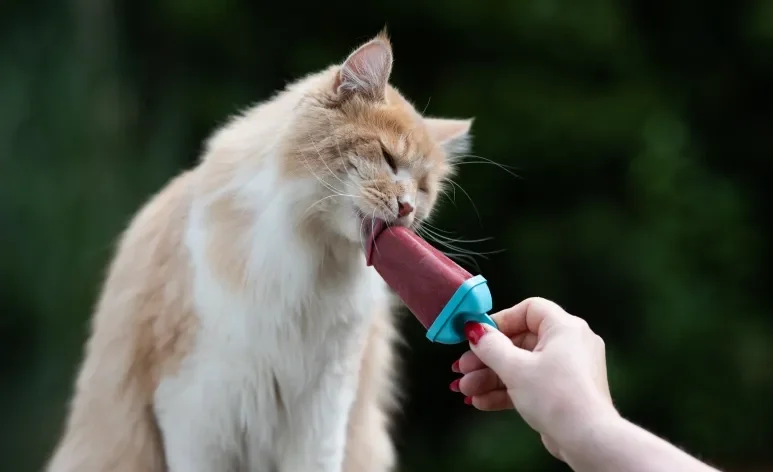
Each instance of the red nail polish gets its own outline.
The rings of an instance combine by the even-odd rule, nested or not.
[[[451,391],[458,392],[460,391],[459,387],[460,381],[461,380],[457,379],[453,381],[452,381],[449,388],[450,388]]]
[[[460,365],[459,360],[458,360],[454,362],[451,367],[452,372],[459,373],[460,373]]]
[[[480,339],[485,333],[483,326],[479,323],[473,322],[469,322],[465,324],[465,334],[468,340],[474,345],[478,343]]]
[[[472,405],[473,400],[472,397],[468,396],[467,395],[464,399],[464,403],[467,405]]]

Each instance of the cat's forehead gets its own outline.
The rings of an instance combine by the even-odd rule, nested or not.
[[[387,91],[386,103],[358,103],[356,109],[350,109],[349,117],[350,123],[364,135],[376,138],[383,143],[388,150],[396,155],[422,160],[440,158],[440,149],[432,140],[426,128],[422,117],[409,102],[393,89],[389,87]]]

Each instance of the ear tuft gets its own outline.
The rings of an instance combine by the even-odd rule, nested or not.
[[[335,84],[336,93],[341,96],[347,96],[353,94],[358,94],[366,98],[377,100],[383,100],[385,96],[387,83],[391,74],[393,59],[391,45],[384,29],[383,31],[372,40],[361,46],[348,57],[340,69]]]
[[[473,118],[467,119],[453,119],[431,118],[424,118],[425,125],[430,135],[444,150],[451,160],[470,151],[471,143],[470,130],[473,122]]]

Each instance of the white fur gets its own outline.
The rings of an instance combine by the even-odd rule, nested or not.
[[[414,207],[416,206],[416,190],[412,175],[407,169],[400,168],[394,177],[393,180],[401,185],[403,192],[399,199],[400,202],[407,203]]]
[[[275,155],[257,174],[224,190],[236,189],[257,213],[250,244],[248,293],[231,293],[214,277],[203,254],[207,232],[202,216],[210,200],[198,197],[193,206],[185,240],[193,255],[196,307],[201,325],[193,348],[174,377],[163,378],[155,394],[155,409],[164,438],[169,468],[173,472],[255,471],[260,472],[341,472],[347,421],[357,386],[357,365],[373,305],[388,296],[385,285],[375,271],[365,265],[363,256],[350,241],[337,242],[334,252],[342,257],[346,271],[340,282],[320,280],[318,270],[324,262],[323,244],[310,244],[298,235],[297,220],[317,197],[308,182],[279,183]],[[320,284],[331,283],[322,290]]]

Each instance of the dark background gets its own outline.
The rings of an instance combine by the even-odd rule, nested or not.
[[[773,2],[766,0],[723,2],[647,0],[446,0],[392,0],[388,2],[199,0],[125,1],[44,1],[1,0],[0,21],[0,471],[39,471],[59,433],[94,299],[117,236],[140,205],[176,173],[195,164],[204,138],[230,114],[268,96],[289,81],[343,59],[352,49],[388,25],[395,52],[393,83],[428,114],[474,118],[474,154],[513,167],[517,177],[476,157],[460,167],[455,202],[445,201],[437,225],[464,239],[493,238],[464,246],[468,251],[501,253],[474,258],[490,284],[498,310],[534,294],[552,299],[586,320],[607,342],[611,390],[622,414],[725,470],[750,471],[773,468],[773,332],[771,205],[773,107],[765,99],[773,81]],[[414,319],[406,318],[404,386],[408,401],[397,428],[403,470],[553,471],[568,470],[544,451],[538,438],[514,413],[477,413],[448,389],[450,366],[462,349],[429,344]]]

